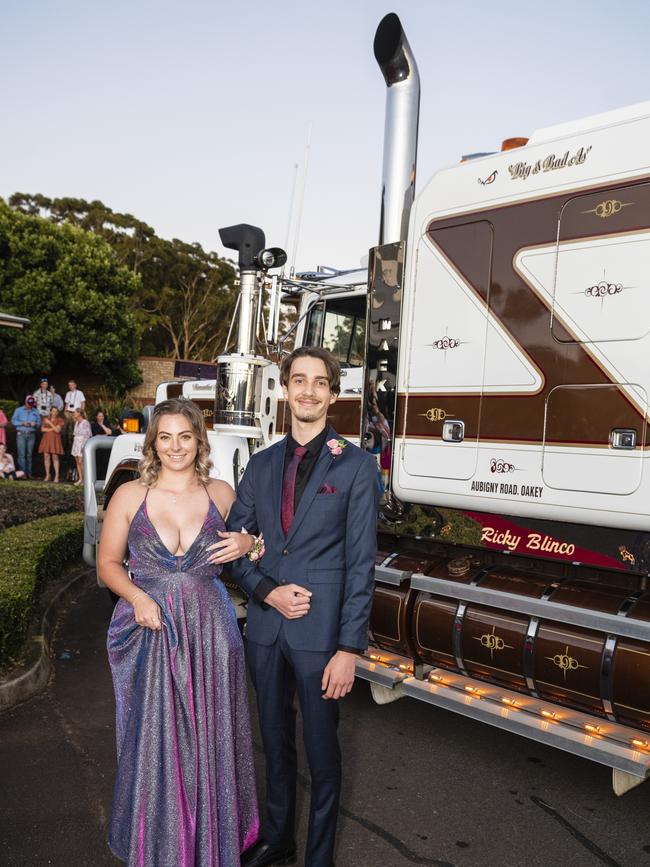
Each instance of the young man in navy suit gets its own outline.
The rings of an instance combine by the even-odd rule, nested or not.
[[[311,801],[305,867],[332,867],[341,780],[341,757],[337,734],[339,700],[352,689],[356,655],[367,648],[367,630],[373,593],[378,498],[377,469],[374,457],[343,439],[327,423],[327,413],[340,391],[340,366],[332,354],[317,347],[301,347],[282,361],[281,382],[291,413],[291,431],[283,440],[253,456],[240,483],[230,517],[230,527],[264,535],[266,553],[254,563],[244,558],[234,563],[233,578],[248,593],[247,659],[255,687],[266,762],[268,820],[263,838],[242,856],[242,864],[251,867],[296,863],[294,832],[296,799],[295,694],[302,714],[304,741],[311,777]]]

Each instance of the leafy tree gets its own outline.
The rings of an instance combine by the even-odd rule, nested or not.
[[[189,244],[177,239],[170,241],[157,237],[152,228],[132,215],[114,212],[101,202],[70,198],[50,199],[40,194],[14,193],[9,200],[11,207],[23,213],[45,217],[57,223],[69,223],[102,235],[112,247],[119,261],[141,277],[131,307],[140,331],[143,353],[181,358],[214,359],[223,348],[237,297],[234,287],[236,274],[232,265],[212,252],[206,252],[199,243]]]
[[[207,252],[197,243],[191,245],[174,238],[174,241],[159,241],[159,265],[165,278],[159,292],[145,290],[142,294],[142,311],[144,322],[148,321],[157,343],[164,348],[165,353],[176,358],[196,358],[208,361],[214,360],[223,349],[236,301],[235,272],[232,266],[214,253]]]
[[[51,199],[40,194],[30,194],[16,192],[9,199],[9,205],[16,210],[32,215],[43,217],[57,223],[67,222],[87,230],[103,235],[113,248],[120,263],[126,265],[135,273],[139,273],[144,262],[156,255],[155,245],[151,245],[151,241],[157,240],[153,228],[129,214],[125,214],[114,212],[99,200],[88,201],[69,197]]]
[[[22,332],[9,329],[0,330],[0,356],[3,360],[2,372],[12,378],[31,377],[37,373],[50,371],[54,366],[71,362],[101,376],[108,387],[119,393],[141,381],[136,362],[139,342],[135,318],[130,309],[133,297],[139,290],[139,279],[126,267],[119,264],[109,245],[100,236],[68,224],[57,225],[40,217],[17,212],[0,199],[0,309],[29,317],[32,325]]]

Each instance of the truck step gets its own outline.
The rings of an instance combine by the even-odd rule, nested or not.
[[[527,695],[439,668],[429,669],[424,680],[414,678],[408,659],[372,653],[357,660],[356,674],[359,678],[431,704],[608,766],[614,769],[615,790],[619,795],[645,780],[650,773],[650,735],[605,719],[561,706]]]

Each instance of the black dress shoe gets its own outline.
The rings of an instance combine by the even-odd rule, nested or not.
[[[294,842],[287,845],[273,845],[261,839],[242,855],[241,862],[242,867],[271,867],[271,865],[290,865],[296,863],[296,847]]]

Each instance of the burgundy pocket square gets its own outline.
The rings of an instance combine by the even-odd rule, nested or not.
[[[337,488],[333,486],[328,483],[324,483],[319,489],[317,493],[320,494],[334,494],[338,493]]]

